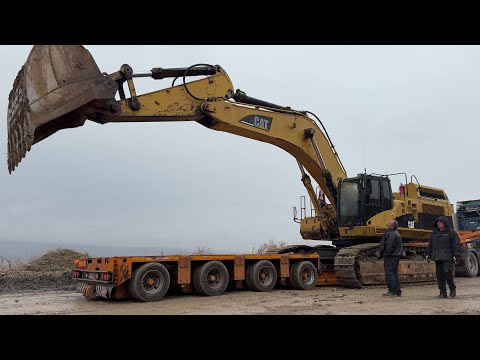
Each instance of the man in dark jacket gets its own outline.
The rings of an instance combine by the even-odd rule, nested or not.
[[[396,220],[390,220],[387,225],[385,234],[382,238],[380,243],[379,258],[384,257],[384,265],[385,277],[388,289],[387,293],[382,295],[392,297],[401,296],[400,279],[399,280],[398,267],[400,259],[403,252],[402,240],[398,230],[397,232],[398,224]]]
[[[436,265],[436,273],[440,295],[436,296],[439,298],[447,298],[446,283],[448,284],[450,292],[450,297],[453,298],[456,296],[456,287],[454,281],[454,268],[456,259],[461,253],[460,238],[454,229],[450,229],[447,218],[444,216],[440,216],[436,221],[434,225],[434,229],[429,241],[426,259],[430,262],[430,258],[434,260]]]

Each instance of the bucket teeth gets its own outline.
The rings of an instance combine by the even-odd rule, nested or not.
[[[107,101],[114,102],[118,86],[116,82],[110,81],[111,86],[105,87],[106,76],[101,73],[90,53],[82,45],[34,45],[24,65],[17,75],[10,93],[7,115],[8,139],[8,155],[7,159],[8,169],[10,173],[16,168],[33,145],[45,139],[60,130],[83,126],[88,117],[88,112],[107,111]]]
[[[8,169],[11,174],[25,156],[26,152],[30,150],[33,143],[33,134],[29,127],[30,121],[30,107],[26,91],[25,76],[25,69],[23,66],[17,76],[9,96],[9,102],[7,115],[8,133],[8,156],[7,161],[8,165]]]

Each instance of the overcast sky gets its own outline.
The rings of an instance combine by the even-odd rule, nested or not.
[[[6,118],[9,92],[18,71],[26,60],[32,46],[0,46],[1,67],[0,178],[0,240],[37,241],[110,245],[160,246],[191,249],[202,243],[217,251],[249,251],[270,240],[300,243],[299,225],[292,221],[292,206],[299,206],[299,197],[306,194],[295,159],[282,150],[271,145],[207,129],[195,123],[108,124],[104,126],[91,122],[80,128],[64,130],[35,145],[12,175],[8,175]],[[186,67],[196,63],[219,64],[227,71],[235,87],[254,97],[300,110],[310,110],[321,118],[333,141],[349,176],[363,172],[362,132],[367,172],[385,173],[404,172],[417,177],[420,183],[445,189],[451,202],[480,197],[478,155],[480,124],[480,47],[475,46],[99,46],[87,46],[102,72],[113,73],[127,62],[136,72],[158,67]],[[137,93],[150,92],[170,85],[171,80],[142,79],[136,82]],[[401,177],[392,177],[392,189],[397,190]]]

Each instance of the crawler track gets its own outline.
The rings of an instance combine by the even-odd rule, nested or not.
[[[380,285],[385,283],[383,260],[380,260],[375,256],[380,244],[374,244],[368,243],[348,247],[341,249],[337,254],[335,258],[334,265],[335,273],[338,283],[346,287],[360,288],[364,285]],[[421,257],[417,255],[411,255],[400,260],[399,269],[400,281],[404,283],[435,281],[435,268],[434,263],[428,263]],[[411,250],[412,246],[407,247]]]

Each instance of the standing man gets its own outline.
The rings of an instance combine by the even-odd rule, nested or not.
[[[392,297],[401,296],[400,280],[398,272],[398,267],[401,256],[403,252],[402,240],[398,230],[397,232],[398,224],[396,220],[392,220],[387,223],[386,232],[382,238],[380,243],[379,258],[384,258],[384,265],[385,277],[388,289],[388,292],[382,295]]]
[[[445,216],[440,216],[436,221],[434,225],[434,229],[429,241],[426,259],[430,262],[430,258],[434,260],[436,265],[436,273],[440,295],[436,296],[439,298],[447,298],[446,283],[448,284],[450,292],[450,297],[453,298],[456,296],[456,287],[454,281],[454,268],[456,259],[461,253],[460,239],[455,230],[449,228],[448,221]]]

